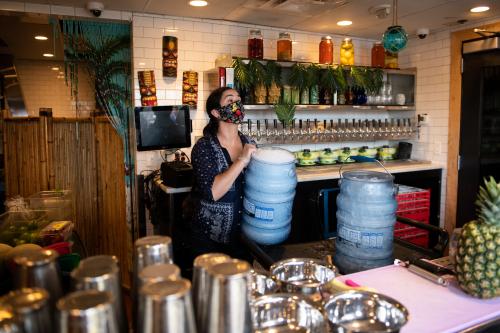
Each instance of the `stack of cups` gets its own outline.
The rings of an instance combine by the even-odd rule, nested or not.
[[[57,300],[63,295],[59,270],[56,260],[58,256],[57,252],[53,250],[34,250],[25,252],[21,255],[15,256],[13,260],[15,265],[14,272],[14,284],[16,289],[27,288],[43,288],[48,292],[49,300],[49,305],[53,310]]]
[[[116,318],[113,307],[113,297],[109,292],[105,292],[94,290],[86,290],[84,291],[76,291],[59,300],[57,304],[58,314],[59,312],[58,328],[57,332],[62,333],[115,333],[126,332],[119,330],[119,325]]]
[[[247,262],[235,259],[214,265],[208,268],[209,282],[208,305],[208,310],[206,316],[203,320],[205,325],[203,325],[207,333],[231,332],[232,333],[248,333],[252,331],[252,326],[250,310],[250,292],[249,288],[251,276],[251,267]]]
[[[191,296],[191,285],[189,281],[185,279],[179,279],[172,281],[163,281],[147,284],[142,287],[139,292],[138,319],[137,332],[142,333],[160,332],[165,333],[196,333],[196,328],[194,318]]]
[[[11,313],[15,314],[16,319],[19,326],[18,331],[26,333],[42,333],[53,332],[50,306],[49,303],[49,295],[46,290],[39,288],[24,288],[22,289],[15,290],[0,299],[1,306],[7,306],[13,309]],[[0,313],[0,332],[18,332],[15,330],[2,330],[3,326],[3,321],[1,318],[4,314]],[[9,327],[13,327],[14,323],[11,323]]]
[[[209,283],[208,268],[216,264],[218,264],[232,260],[228,255],[220,253],[206,253],[195,258],[193,265],[193,300],[198,330],[201,332],[203,328],[207,328],[205,318],[207,318],[208,301]]]
[[[95,290],[103,292],[109,292],[111,295],[111,302],[118,324],[119,332],[125,332],[128,330],[124,307],[122,300],[120,272],[117,257],[106,255],[98,255],[82,260],[78,268],[71,272],[72,283],[75,290]]]

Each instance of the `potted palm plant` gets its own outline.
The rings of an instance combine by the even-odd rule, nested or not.
[[[278,103],[281,95],[281,66],[277,62],[273,61],[268,61],[265,67],[265,79],[264,77],[266,87],[268,90],[268,104],[274,104]]]
[[[248,67],[253,81],[253,86],[254,100],[255,104],[266,104],[267,97],[266,80],[265,81],[266,74],[264,65],[256,59],[253,59],[249,61]]]
[[[320,79],[320,84],[323,91],[323,99],[326,104],[332,104],[334,93],[343,94],[347,87],[347,82],[342,65],[335,66],[328,66],[322,73]]]
[[[253,94],[252,90],[253,84],[253,78],[250,72],[249,65],[244,62],[242,58],[234,59],[232,67],[234,68],[235,84],[236,89],[239,91],[242,100],[244,104],[253,104]]]
[[[293,121],[295,113],[296,108],[294,104],[286,101],[282,101],[275,104],[274,103],[274,108],[276,115],[278,119],[283,125],[285,127],[287,127]]]
[[[295,104],[309,104],[309,90],[307,86],[307,79],[308,75],[306,66],[302,64],[294,64],[292,67],[290,76],[289,80],[292,87],[292,102]],[[307,88],[307,99],[305,92]]]

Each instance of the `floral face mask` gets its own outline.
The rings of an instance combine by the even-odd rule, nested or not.
[[[235,101],[235,102],[219,108],[218,110],[220,117],[221,120],[228,123],[239,124],[243,121],[245,114],[245,112],[242,104],[241,101]]]

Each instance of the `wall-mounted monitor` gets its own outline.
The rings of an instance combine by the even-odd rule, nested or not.
[[[179,105],[177,106],[169,106],[135,107],[135,118],[137,142],[137,150],[140,151],[170,149],[191,147],[191,131],[189,107],[186,105]]]

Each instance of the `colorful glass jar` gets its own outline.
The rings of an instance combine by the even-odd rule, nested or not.
[[[248,46],[248,58],[253,59],[263,59],[263,37],[261,31],[257,29],[252,29],[249,31]]]
[[[351,38],[345,38],[342,43],[340,49],[340,64],[343,65],[354,65],[354,47]]]
[[[321,37],[321,41],[319,45],[319,63],[324,64],[333,64],[333,42],[332,37],[328,36]]]
[[[375,43],[374,43],[372,48],[371,51],[371,66],[373,67],[377,67],[384,68],[385,66],[385,50],[381,42],[377,42]]]
[[[394,69],[395,69],[399,68],[398,61],[398,53],[393,53],[389,51],[385,51],[385,68]]]
[[[279,38],[277,42],[277,60],[280,61],[291,61],[292,59],[292,41],[289,33],[285,32],[283,32],[279,34]]]

